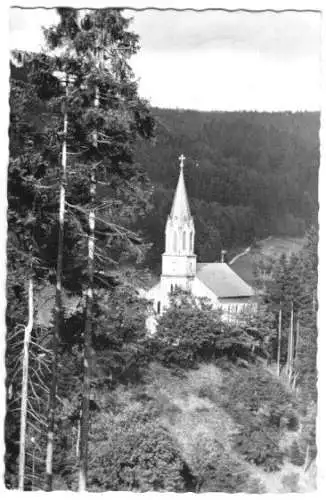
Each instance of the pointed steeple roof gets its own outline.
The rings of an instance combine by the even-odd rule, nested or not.
[[[180,171],[179,178],[177,186],[175,193],[170,215],[171,218],[177,218],[182,220],[191,219],[191,214],[187,195],[184,177],[183,169],[185,157],[182,154],[179,158],[180,162]]]

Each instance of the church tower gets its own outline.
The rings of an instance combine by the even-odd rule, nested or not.
[[[168,293],[176,286],[189,289],[196,274],[196,256],[194,252],[195,229],[193,219],[191,215],[185,184],[183,171],[185,158],[182,154],[179,158],[180,162],[180,171],[178,183],[175,193],[171,211],[166,222],[165,237],[165,251],[162,257],[161,289]]]

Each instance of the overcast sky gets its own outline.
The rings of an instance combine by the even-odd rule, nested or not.
[[[139,90],[141,95],[149,100],[153,106],[207,110],[238,110],[242,109],[275,110],[317,110],[320,106],[320,15],[316,13],[230,13],[209,11],[200,13],[188,12],[160,12],[156,11],[134,12],[128,11],[124,14],[134,18],[132,29],[141,36],[141,50],[131,61],[136,76],[139,80]],[[56,19],[55,11],[11,9],[10,36],[11,48],[34,50],[42,43],[41,26],[52,24]]]

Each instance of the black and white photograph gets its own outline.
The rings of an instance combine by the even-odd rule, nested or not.
[[[164,5],[129,2],[124,6],[109,2],[98,5],[14,5],[10,7],[9,49],[5,63],[9,67],[8,152],[6,187],[5,345],[4,488],[23,492],[244,493],[311,493],[317,491],[319,445],[317,427],[320,389],[317,366],[320,300],[318,275],[320,142],[322,87],[322,15],[318,9],[261,9],[218,7]]]

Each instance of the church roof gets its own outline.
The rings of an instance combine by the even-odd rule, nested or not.
[[[197,268],[196,277],[202,282],[220,298],[234,298],[247,297],[255,295],[254,290],[244,281],[225,263],[197,263]]]
[[[175,193],[170,215],[171,218],[177,218],[181,220],[186,220],[191,218],[191,214],[186,190],[184,176],[183,172],[183,168],[180,168],[180,173],[178,182],[177,187]]]

